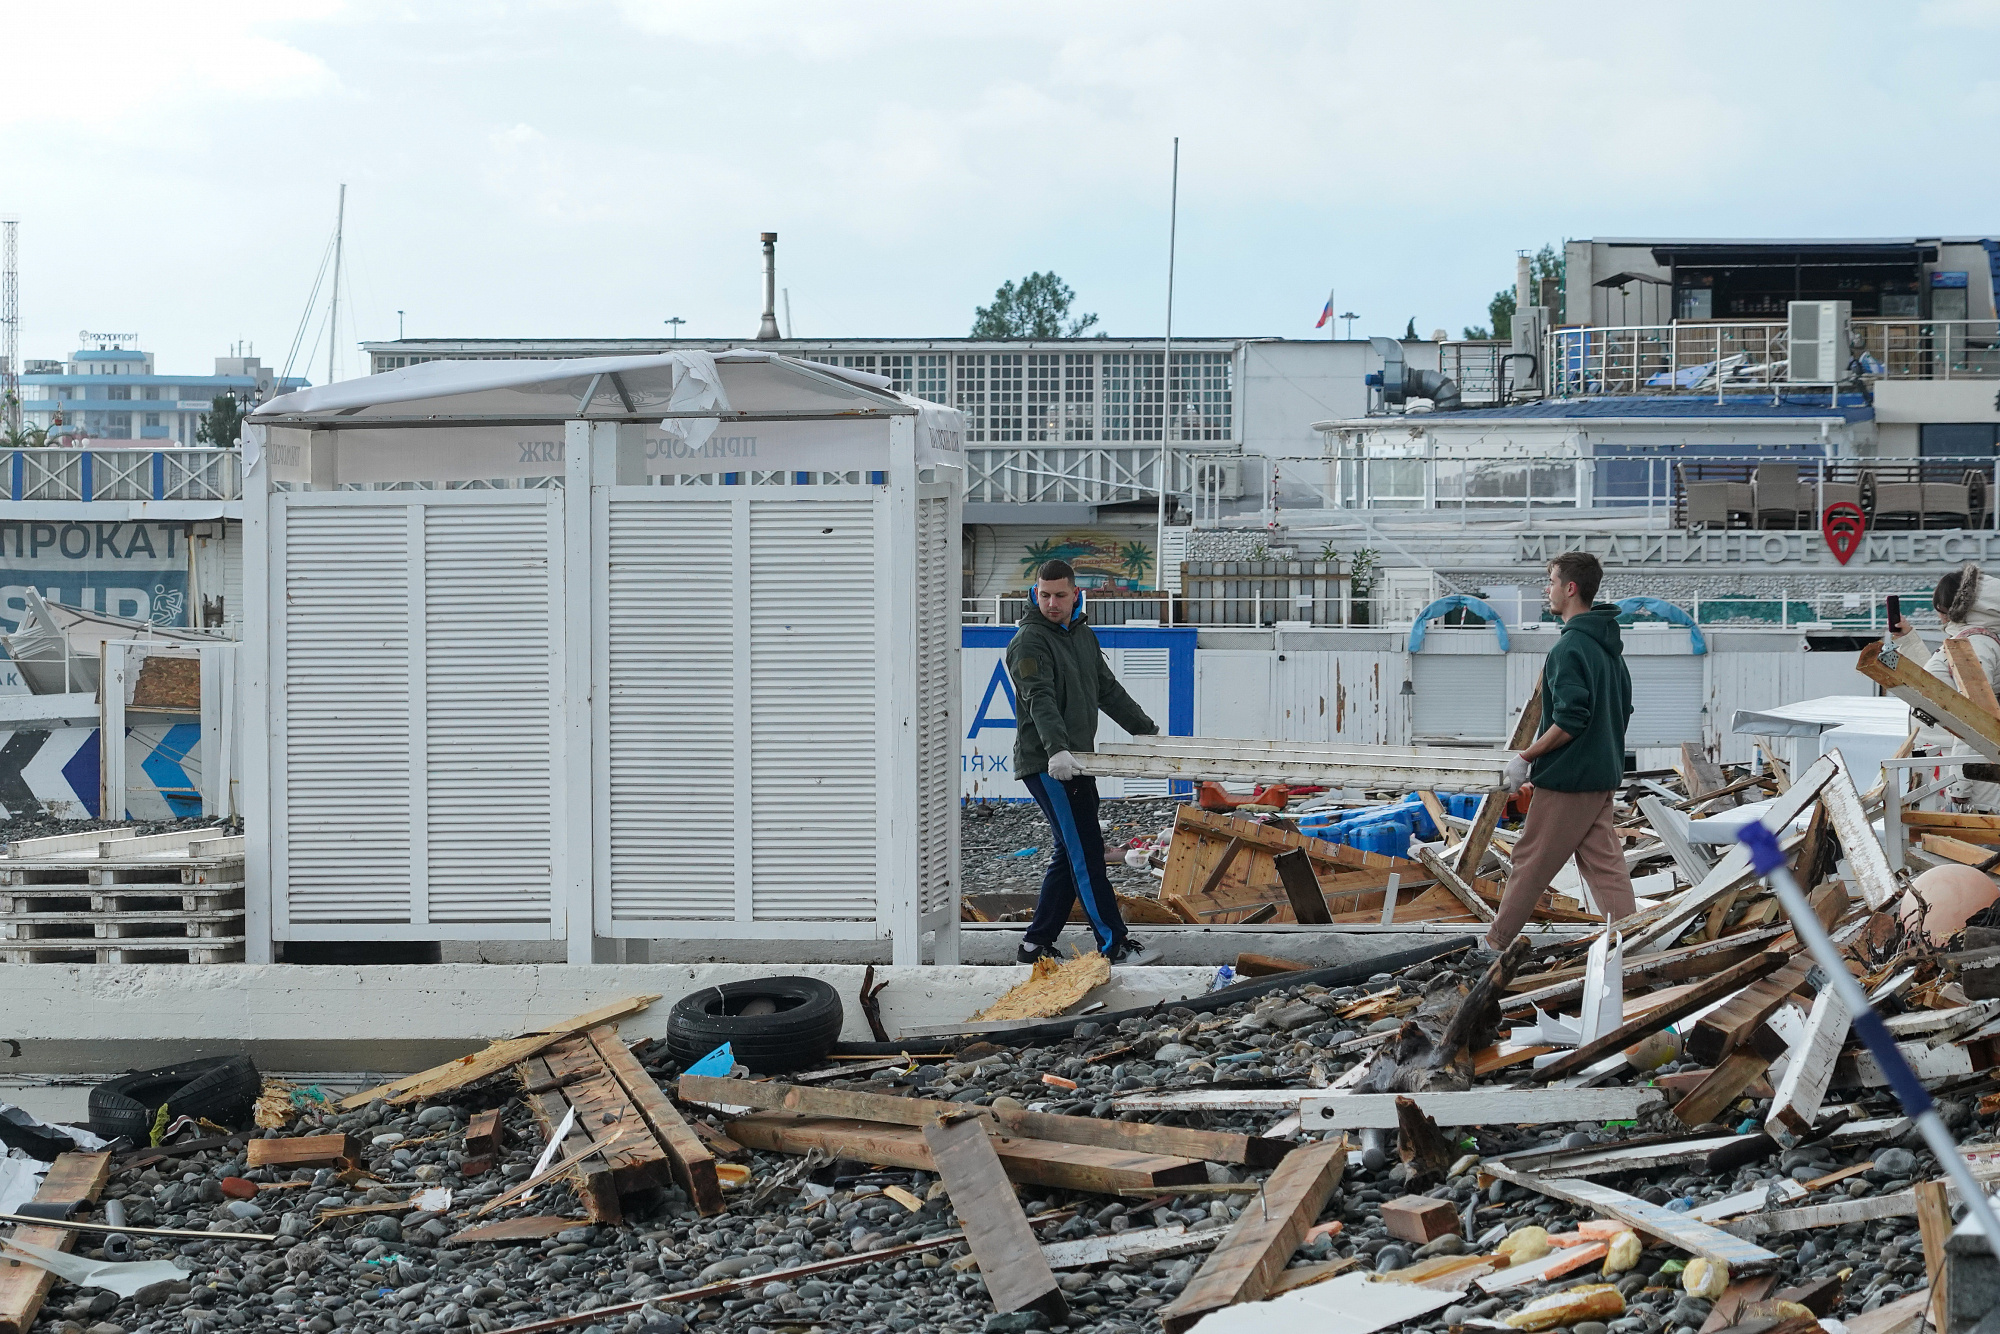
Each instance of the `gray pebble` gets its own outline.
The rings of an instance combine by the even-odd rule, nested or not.
[[[1375,1272],[1384,1273],[1407,1267],[1413,1262],[1410,1252],[1400,1245],[1390,1245],[1382,1248],[1376,1255]]]

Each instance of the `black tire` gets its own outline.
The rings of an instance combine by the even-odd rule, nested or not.
[[[837,992],[824,982],[804,977],[780,977],[712,986],[677,1001],[668,1018],[667,1046],[672,1057],[685,1067],[727,1042],[731,1044],[734,1059],[756,1074],[779,1074],[822,1064],[838,1039],[845,1018]],[[752,1000],[767,998],[778,1006],[774,1014],[744,1015],[739,1012]]]
[[[186,1114],[235,1129],[246,1126],[262,1084],[257,1071],[247,1055],[190,1060],[166,1067],[128,1073],[91,1089],[88,1100],[90,1129],[106,1139],[124,1136],[140,1147],[150,1143],[153,1124],[162,1105],[168,1106],[170,1121]]]

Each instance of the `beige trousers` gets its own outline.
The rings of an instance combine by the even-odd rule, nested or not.
[[[1634,912],[1634,894],[1620,843],[1614,831],[1612,791],[1574,793],[1535,788],[1521,837],[1515,843],[1513,863],[1495,920],[1489,927],[1487,940],[1502,949],[1521,931],[1557,873],[1573,855],[1600,908],[1616,920]]]

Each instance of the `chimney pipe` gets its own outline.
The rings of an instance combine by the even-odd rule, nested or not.
[[[756,336],[757,341],[778,340],[782,337],[776,318],[775,244],[778,234],[767,232],[761,234],[764,263],[764,306],[759,330]]]
[[[1535,298],[1532,261],[1526,253],[1522,252],[1517,256],[1516,289],[1516,309],[1518,315],[1523,316],[1528,309],[1537,303]],[[767,255],[770,250],[767,244]]]

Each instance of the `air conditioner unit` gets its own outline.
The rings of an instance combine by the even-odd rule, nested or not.
[[[1193,486],[1196,499],[1240,500],[1244,494],[1241,459],[1221,459],[1197,460],[1194,466]]]
[[[1795,301],[1788,304],[1788,380],[1794,383],[1836,383],[1846,378],[1849,355],[1848,333],[1851,320],[1851,301]]]

